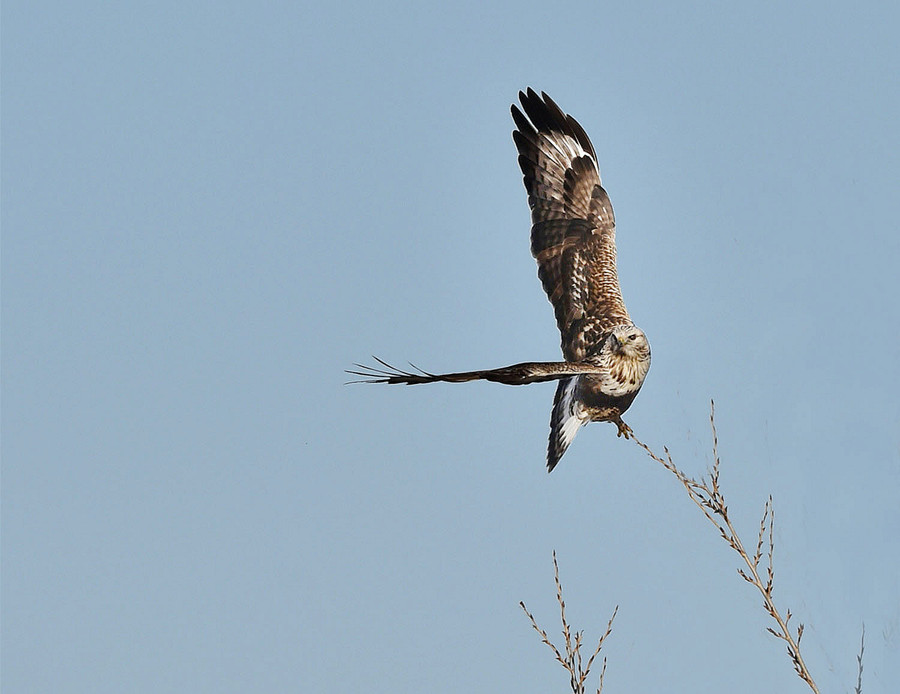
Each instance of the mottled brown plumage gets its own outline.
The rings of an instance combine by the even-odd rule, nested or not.
[[[621,419],[641,387],[650,365],[650,347],[643,332],[632,323],[621,295],[616,268],[615,223],[612,206],[600,180],[596,152],[582,127],[548,96],[529,89],[519,93],[521,108],[511,106],[516,129],[513,133],[532,217],[531,248],[538,265],[538,275],[554,309],[565,362],[530,362],[497,369],[443,374],[403,372],[377,359],[384,369],[359,366],[353,373],[375,383],[412,384],[485,380],[515,385],[554,380],[559,381],[552,413],[547,462],[549,471],[553,469],[581,426],[591,421],[610,421],[617,425],[619,435],[628,436],[631,430]]]
[[[545,94],[542,98],[530,89],[519,96],[525,115],[514,105],[511,112],[518,129],[512,134],[519,152],[519,161],[532,213],[531,246],[539,267],[539,277],[554,308],[562,340],[562,351],[567,361],[581,361],[607,332],[616,326],[631,323],[621,295],[616,267],[615,226],[614,213],[606,191],[602,188],[593,147],[583,130],[573,118],[567,115]]]

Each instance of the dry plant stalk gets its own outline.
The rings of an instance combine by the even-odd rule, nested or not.
[[[565,648],[565,657],[550,640],[546,632],[539,627],[534,617],[527,609],[523,601],[519,603],[521,607],[530,620],[533,627],[541,637],[543,642],[551,649],[557,661],[566,669],[570,677],[570,684],[573,694],[584,694],[584,684],[596,657],[599,653],[605,640],[611,632],[612,624],[618,610],[618,605],[614,610],[608,622],[605,633],[601,636],[595,650],[584,665],[581,652],[583,631],[573,633],[567,620],[556,554],[554,550],[553,554],[554,576],[556,588],[556,595],[560,610]],[[601,694],[607,662],[605,657],[602,663],[597,694]]]
[[[765,610],[775,622],[777,628],[766,627],[770,633],[787,644],[787,652],[799,677],[817,694],[818,689],[803,660],[800,649],[800,643],[805,627],[801,622],[792,634],[789,624],[792,614],[788,609],[784,618],[776,607],[773,597],[774,577],[774,542],[773,538],[774,510],[771,495],[766,502],[755,549],[752,555],[747,552],[730,519],[724,497],[719,486],[719,471],[720,463],[717,434],[714,418],[714,403],[711,403],[710,423],[712,428],[714,464],[708,481],[702,478],[698,481],[690,477],[675,465],[668,448],[664,448],[665,458],[658,455],[632,434],[631,438],[653,459],[674,475],[682,483],[690,498],[717,529],[724,540],[744,561],[747,569],[737,568],[738,573],[743,579],[757,588],[763,596]],[[760,566],[761,562],[765,564],[764,571]],[[762,562],[764,554],[767,561]]]
[[[863,623],[861,638],[861,642],[859,654],[857,655],[858,673],[857,683],[854,690],[855,694],[862,694],[862,684],[863,662],[865,635],[865,627]]]

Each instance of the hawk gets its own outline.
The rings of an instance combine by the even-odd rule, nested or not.
[[[650,347],[644,332],[633,323],[624,304],[617,276],[614,213],[608,196],[601,184],[596,153],[582,126],[571,116],[564,113],[548,95],[528,89],[519,93],[521,109],[514,104],[511,109],[516,128],[513,133],[532,217],[531,246],[542,285],[554,309],[565,362],[526,362],[496,369],[442,374],[431,374],[414,367],[418,373],[400,370],[375,357],[381,367],[355,366],[360,370],[348,371],[371,383],[412,384],[485,380],[511,385],[558,381],[551,417],[547,462],[548,472],[553,470],[581,427],[591,422],[611,422],[617,425],[619,436],[629,437],[631,430],[622,418],[641,388],[650,367]]]

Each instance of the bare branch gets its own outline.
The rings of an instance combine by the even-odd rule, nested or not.
[[[595,694],[601,694],[602,692],[604,680],[607,664],[607,659],[604,657],[601,670],[599,677],[598,687]]]
[[[614,610],[608,622],[605,633],[601,636],[595,650],[584,665],[581,650],[583,643],[583,631],[575,632],[574,637],[566,616],[565,605],[555,550],[553,554],[554,576],[557,601],[559,605],[566,654],[564,658],[560,651],[550,640],[545,630],[540,627],[523,602],[519,603],[534,628],[539,634],[542,640],[552,651],[556,659],[569,674],[570,686],[573,694],[584,694],[584,685],[595,659],[600,652],[606,638],[610,635],[613,623],[618,611],[618,605]],[[602,691],[604,677],[606,669],[606,659],[604,658],[599,680],[598,694]]]
[[[865,627],[863,623],[859,653],[857,657],[858,673],[857,683],[854,692],[857,694],[862,694],[862,682],[861,684],[863,669],[863,659],[865,639]],[[798,640],[799,642],[799,635]]]
[[[520,601],[520,606],[531,621],[533,628],[542,636],[542,642],[546,644],[553,652],[556,658],[562,665],[568,669],[568,665],[565,659],[561,655],[555,645],[550,641],[548,636],[544,630],[538,626],[532,614],[527,609],[524,602]]]
[[[738,573],[746,581],[754,585],[762,595],[764,608],[776,623],[776,628],[767,627],[768,632],[787,643],[787,652],[799,677],[817,694],[818,689],[801,656],[799,645],[803,630],[802,624],[798,629],[796,641],[788,626],[791,614],[788,610],[784,619],[773,601],[774,581],[774,508],[771,495],[767,501],[759,529],[755,552],[749,555],[732,523],[724,497],[719,486],[720,459],[715,421],[715,406],[711,401],[710,422],[712,432],[714,465],[709,474],[709,481],[699,480],[690,477],[676,466],[668,449],[664,448],[665,458],[658,455],[632,433],[631,439],[653,459],[674,475],[687,491],[689,497],[705,516],[716,528],[723,539],[743,560],[745,567],[739,568]],[[765,550],[768,560],[765,581],[760,576],[759,565]]]

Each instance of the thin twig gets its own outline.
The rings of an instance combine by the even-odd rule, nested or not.
[[[739,575],[758,589],[764,598],[764,608],[776,624],[777,630],[770,627],[766,629],[777,638],[786,642],[788,654],[799,677],[817,694],[818,689],[803,660],[799,646],[804,628],[803,624],[798,625],[795,638],[788,626],[792,614],[789,609],[783,619],[774,602],[774,510],[771,495],[766,503],[759,530],[757,544],[753,555],[748,554],[732,523],[724,497],[719,486],[720,459],[718,449],[718,439],[714,416],[714,403],[711,403],[710,425],[712,430],[714,462],[709,481],[693,479],[676,466],[668,449],[664,447],[665,457],[660,456],[632,434],[631,439],[652,458],[675,476],[684,487],[690,498],[717,529],[724,540],[743,559],[745,566],[738,569]],[[768,563],[765,580],[760,576],[759,566],[766,543]]]
[[[865,627],[863,623],[862,629],[860,649],[857,659],[858,667],[858,674],[857,683],[855,689],[855,694],[862,694],[862,684],[863,662],[865,635]]]
[[[542,642],[550,648],[556,659],[569,674],[570,684],[573,694],[584,694],[584,685],[595,659],[599,653],[606,639],[611,633],[612,625],[618,611],[618,605],[614,610],[608,622],[606,630],[599,640],[595,650],[588,659],[585,666],[582,659],[583,631],[575,632],[574,637],[566,616],[565,605],[555,550],[553,554],[554,576],[557,601],[559,605],[565,649],[565,658],[549,638],[545,630],[540,627],[533,616],[527,609],[523,601],[519,603],[534,628],[541,637]],[[607,661],[604,657],[599,679],[597,694],[601,694]]]

